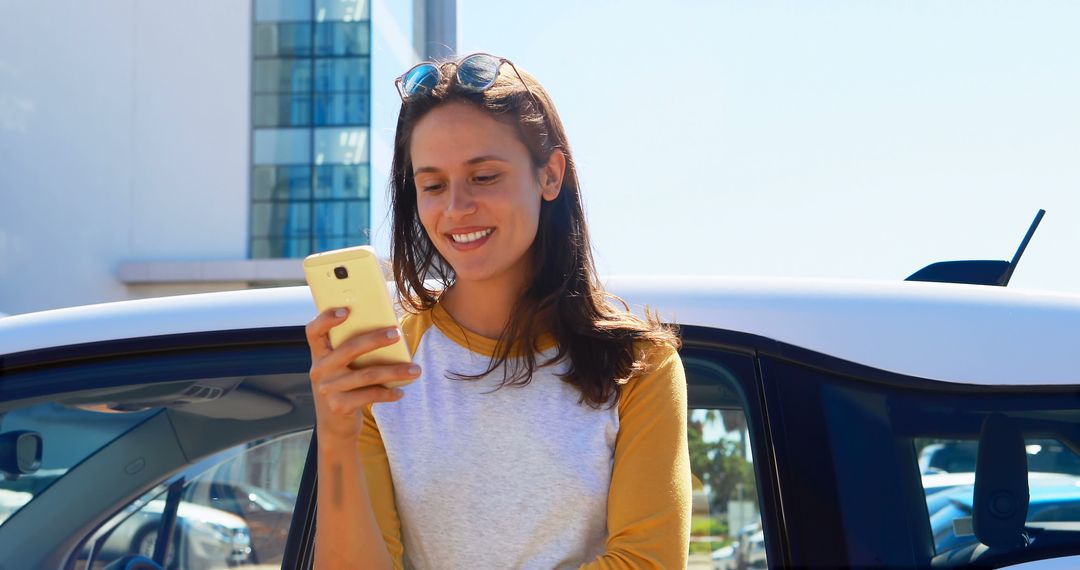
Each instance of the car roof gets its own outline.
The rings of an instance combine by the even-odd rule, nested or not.
[[[1075,350],[1080,326],[1080,295],[983,286],[931,283],[782,278],[669,276],[661,277],[615,277],[605,280],[606,289],[626,300],[639,315],[644,304],[668,322],[754,334],[887,371],[949,382],[1005,385],[1080,384],[1080,351]],[[198,294],[97,304],[10,316],[0,319],[0,355],[83,343],[174,334],[305,325],[317,312],[306,285]]]

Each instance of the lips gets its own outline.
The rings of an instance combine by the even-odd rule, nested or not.
[[[458,228],[446,235],[447,239],[452,247],[456,250],[461,251],[467,251],[479,248],[488,241],[495,231],[495,228],[473,227],[466,228]]]

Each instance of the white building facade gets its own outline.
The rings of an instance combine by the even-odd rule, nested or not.
[[[124,0],[88,4],[69,0],[45,4],[0,0],[0,313],[13,314],[58,307],[142,297],[304,283],[299,259],[311,252],[367,243],[386,253],[386,183],[398,104],[392,79],[419,59],[414,32],[428,7],[423,1],[400,3],[360,0],[194,0],[180,4]]]

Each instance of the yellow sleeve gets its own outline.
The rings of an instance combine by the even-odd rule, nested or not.
[[[403,570],[403,547],[401,539],[401,529],[394,496],[394,489],[388,460],[380,433],[369,404],[363,408],[362,415],[363,425],[359,439],[362,461],[369,494],[376,519],[396,570]]]
[[[392,477],[386,451],[379,429],[372,412],[372,405],[367,405],[362,409],[362,427],[359,443],[365,476],[375,516],[393,563],[395,570],[403,570],[403,546],[401,538],[401,526],[396,506]],[[431,325],[429,314],[416,315],[407,313],[399,322],[411,355],[415,354],[420,338]]]
[[[623,387],[619,403],[620,428],[616,439],[613,469],[608,499],[608,536],[605,554],[582,566],[582,570],[658,568],[662,569],[685,568],[688,560],[692,492],[687,435],[687,397],[685,376],[681,360],[673,347],[655,351],[650,368],[644,375],[632,379]]]

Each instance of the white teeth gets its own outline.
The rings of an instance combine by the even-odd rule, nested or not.
[[[450,234],[453,240],[458,243],[469,243],[485,237],[494,231],[493,229],[488,229],[483,231],[464,234]]]

